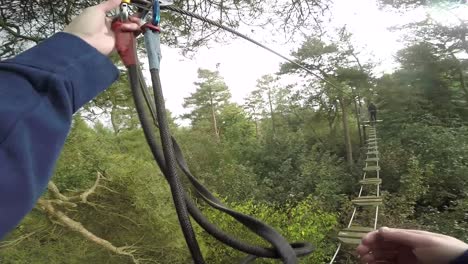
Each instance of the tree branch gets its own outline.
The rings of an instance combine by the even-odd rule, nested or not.
[[[40,210],[44,211],[48,215],[56,219],[58,223],[78,233],[84,237],[88,240],[116,254],[130,257],[135,264],[139,264],[139,260],[135,256],[136,248],[131,246],[116,247],[109,241],[99,237],[85,228],[81,223],[74,220],[69,217],[61,211],[56,209],[53,205],[51,201],[41,198],[38,202],[38,206]]]
[[[30,237],[38,232],[39,231],[35,231],[21,236],[14,240],[8,241],[4,241],[0,242],[0,248],[14,247],[15,246],[19,244],[24,240]]]
[[[94,184],[91,188],[84,192],[80,195],[79,194],[79,199],[80,197],[82,203],[87,203],[87,199],[90,195],[94,193],[99,185],[99,182],[102,177],[102,174],[99,172],[97,172],[97,176],[96,180]],[[71,197],[73,198],[69,198],[72,200],[76,199],[75,197]]]
[[[75,202],[88,203],[88,197],[92,194],[94,194],[96,190],[99,185],[100,180],[103,178],[102,174],[99,172],[97,172],[97,177],[93,186],[79,195],[74,196],[70,197],[63,195],[58,188],[54,183],[55,182],[50,181],[48,185],[48,189],[54,197],[58,199],[59,200],[54,202],[59,204],[61,203],[57,201],[61,201],[63,205],[64,204],[72,204],[72,202]],[[76,204],[75,206],[72,207],[76,207]]]
[[[43,38],[27,36],[21,34],[20,32],[20,28],[16,25],[9,23],[2,19],[0,19],[0,27],[16,38],[18,38],[35,42],[36,44],[43,40]],[[15,30],[11,29],[14,28]]]
[[[50,181],[48,184],[48,189],[51,193],[56,198],[63,201],[69,201],[69,198],[66,196],[60,193],[60,191],[53,181]]]

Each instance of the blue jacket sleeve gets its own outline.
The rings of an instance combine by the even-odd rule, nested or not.
[[[449,264],[467,264],[468,262],[468,251],[464,251],[466,252],[461,256],[456,259]]]
[[[49,39],[10,60],[0,62],[0,239],[16,226],[25,215],[31,210],[38,199],[44,191],[51,176],[56,162],[70,128],[73,114],[83,105],[92,99],[115,81],[118,77],[118,70],[109,59],[82,40],[72,35],[65,33],[58,33]]]

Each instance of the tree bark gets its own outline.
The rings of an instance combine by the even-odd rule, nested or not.
[[[458,59],[452,51],[450,51],[450,54],[453,59],[457,62],[457,72],[461,90],[464,92],[465,98],[468,105],[468,88],[466,87],[466,83],[462,67],[460,60]]]
[[[257,114],[254,108],[253,110],[253,115],[255,126],[255,135],[258,140],[259,133],[258,128],[258,123]]]
[[[354,103],[356,116],[357,122],[357,126],[359,137],[360,143],[360,147],[363,147],[363,139],[361,129],[360,112],[357,104],[356,99],[354,99]],[[359,96],[358,99],[359,101]]]
[[[211,107],[212,117],[213,128],[216,140],[219,142],[220,142],[220,138],[218,126],[217,125],[216,110],[213,101],[213,99],[210,95],[210,103]]]
[[[349,166],[352,166],[354,163],[353,157],[351,140],[350,135],[348,120],[348,115],[346,107],[346,104],[343,98],[340,98],[339,101],[342,111],[342,117],[344,136],[345,143],[347,158],[347,162]]]
[[[117,108],[115,104],[112,101],[113,105],[110,114],[111,123],[114,133],[114,135],[117,135],[120,131],[120,130],[117,123],[116,118],[116,112]]]
[[[268,88],[268,96],[270,111],[270,113],[272,125],[273,136],[274,135],[276,134],[276,130],[274,114],[271,95],[271,90],[272,89]]]

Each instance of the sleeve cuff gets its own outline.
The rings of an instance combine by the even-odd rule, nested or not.
[[[61,32],[44,41],[14,58],[11,62],[17,63],[47,71],[71,83],[71,87],[70,95],[73,101],[73,113],[86,103],[91,100],[117,80],[119,75],[119,71],[109,58],[100,53],[100,52],[78,37],[67,33]]]
[[[468,263],[468,250],[466,251],[465,251],[463,255],[459,256],[458,258],[451,262],[449,263],[452,264],[464,264]]]

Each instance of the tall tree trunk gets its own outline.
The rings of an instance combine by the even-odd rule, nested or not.
[[[344,134],[345,146],[346,146],[347,162],[349,166],[352,166],[354,163],[353,157],[351,140],[348,122],[348,115],[346,107],[346,103],[345,103],[343,98],[340,98],[339,102],[342,110],[342,118]]]
[[[259,134],[258,131],[258,122],[259,121],[255,120],[255,134],[257,139],[259,135],[257,134]]]
[[[460,60],[457,58],[453,52],[450,52],[451,57],[457,62],[457,72],[460,84],[460,87],[464,94],[466,100],[468,105],[468,88],[466,87],[466,83],[462,67]]]
[[[210,100],[211,108],[212,118],[213,128],[215,136],[217,141],[220,142],[220,138],[219,131],[217,124],[216,111],[215,107],[213,103],[213,99],[211,97]]]
[[[361,129],[360,112],[355,98],[353,101],[354,101],[355,110],[357,121],[357,126],[359,137],[360,143],[360,147],[363,147],[363,141]],[[359,100],[359,97],[356,98]]]
[[[366,128],[365,124],[361,124],[362,130],[362,136],[364,142],[367,139]],[[360,111],[364,108],[362,108],[361,98],[359,98],[358,103],[359,103],[359,107]]]
[[[255,135],[257,139],[258,137],[258,125],[257,114],[254,108],[253,110],[253,117],[255,125]]]
[[[115,113],[117,109],[116,105],[113,102],[113,104],[110,114],[111,123],[113,128],[114,134],[117,135],[120,131],[120,130],[117,123],[116,118],[116,113]]]
[[[335,116],[331,117],[328,117],[327,119],[328,121],[329,133],[333,139],[336,135],[336,128],[335,123],[337,119],[336,113]]]
[[[337,102],[335,101],[333,102],[334,108],[328,110],[327,113],[327,118],[329,130],[329,133],[332,139],[336,137],[336,128],[335,123],[338,115],[338,111]]]
[[[269,87],[268,89],[268,96],[270,111],[271,120],[272,124],[273,135],[277,134],[276,133],[276,130],[274,114],[272,103],[271,93],[271,89]]]
[[[461,65],[460,64],[457,68],[461,89],[463,90],[465,97],[467,105],[468,103],[468,88],[466,87],[466,83],[464,77],[463,71],[461,67]]]

